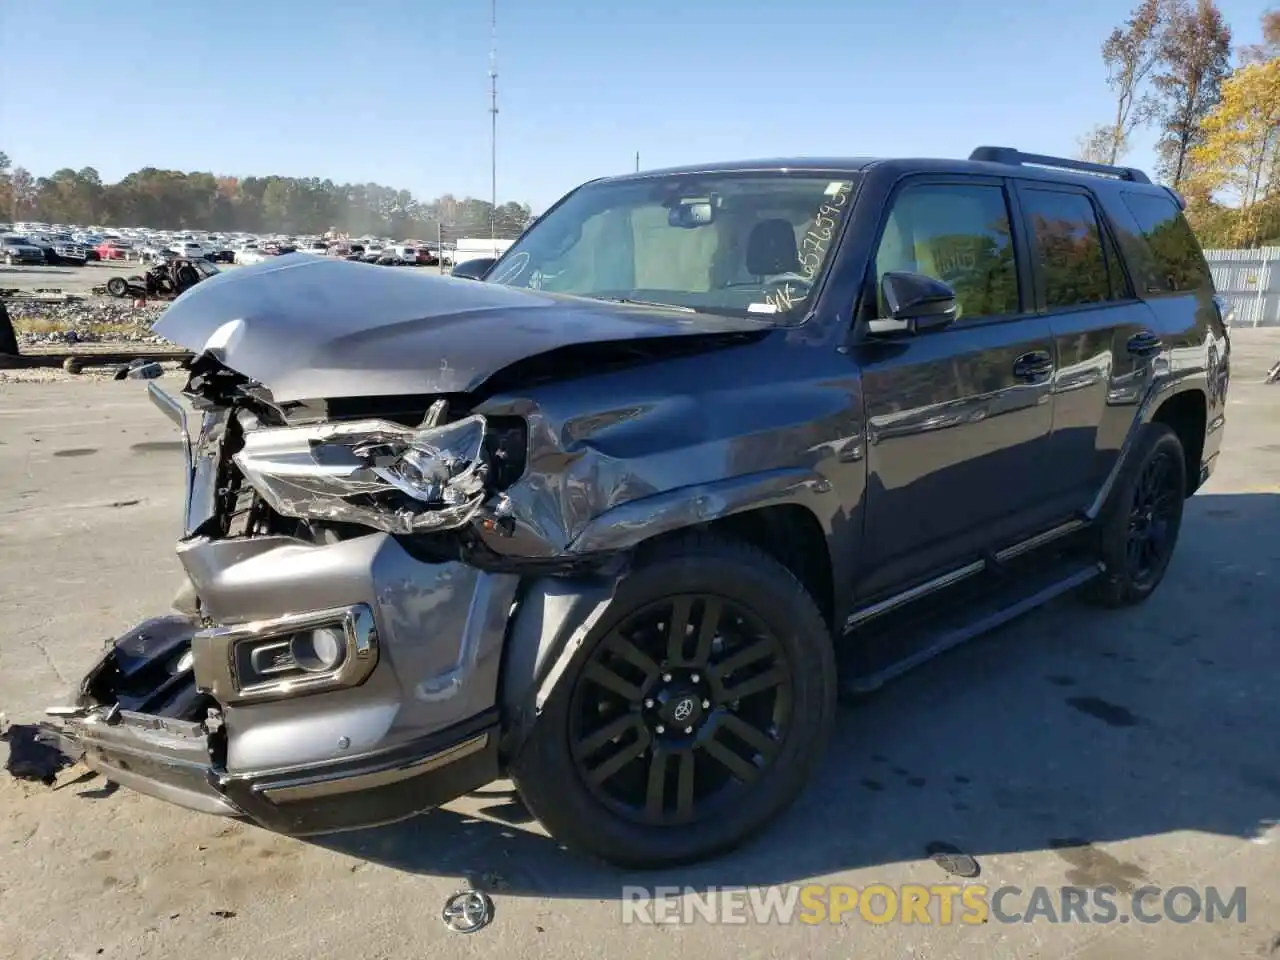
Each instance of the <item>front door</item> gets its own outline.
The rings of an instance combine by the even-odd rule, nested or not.
[[[864,566],[855,592],[864,600],[887,593],[981,557],[984,551],[1036,528],[1050,510],[1043,501],[1053,469],[1044,459],[1052,427],[1053,338],[1047,319],[1035,313],[1026,269],[1011,222],[1007,182],[997,178],[908,178],[889,202],[859,319],[879,310],[880,278],[890,270],[925,274],[950,284],[957,293],[959,319],[946,330],[888,341],[859,340],[853,352],[861,372],[867,418],[868,462]]]

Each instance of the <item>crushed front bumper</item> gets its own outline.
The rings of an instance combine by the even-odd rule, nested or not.
[[[503,640],[519,578],[482,572],[458,563],[428,564],[409,556],[390,535],[373,534],[322,546],[282,537],[184,541],[178,550],[204,618],[172,615],[144,622],[114,642],[84,679],[74,704],[50,710],[58,718],[45,726],[66,753],[122,786],[198,811],[245,819],[285,834],[305,835],[378,825],[413,815],[489,783],[500,775],[497,688]],[[260,642],[289,636],[306,624],[357,609],[377,659],[337,685],[278,684],[256,690],[240,684],[234,645],[245,637]]]
[[[498,778],[497,712],[492,711],[416,742],[353,759],[233,775],[218,764],[211,732],[205,724],[98,706],[45,727],[46,734],[66,755],[80,758],[86,766],[121,786],[195,811],[250,821],[272,831],[301,836],[374,826],[399,820],[453,799]]]

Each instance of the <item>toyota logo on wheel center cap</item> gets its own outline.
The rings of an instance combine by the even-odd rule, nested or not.
[[[673,710],[673,718],[679,722],[684,722],[690,719],[694,713],[697,705],[695,701],[689,697],[685,697],[676,703]]]

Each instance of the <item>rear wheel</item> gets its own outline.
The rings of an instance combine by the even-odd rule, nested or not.
[[[836,680],[831,635],[813,600],[790,572],[762,552],[742,544],[700,537],[680,542],[636,567],[619,585],[608,614],[588,638],[549,699],[511,770],[514,780],[531,811],[560,842],[624,867],[655,867],[699,860],[741,844],[796,798],[823,752],[835,716]]]
[[[123,277],[113,277],[107,280],[106,288],[108,293],[115,297],[125,297],[128,293],[128,282]]]
[[[1167,424],[1153,423],[1144,427],[1131,461],[1120,477],[1100,521],[1100,558],[1106,566],[1105,573],[1086,588],[1085,597],[1104,606],[1117,607],[1140,603],[1152,593],[1163,579],[1177,542],[1186,494],[1187,482],[1184,449],[1176,433]]]

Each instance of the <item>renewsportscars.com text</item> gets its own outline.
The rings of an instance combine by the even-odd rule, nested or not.
[[[1125,893],[1108,886],[1089,888],[1076,886],[1023,888],[1010,885],[991,887],[982,884],[890,885],[878,884],[864,886],[812,884],[765,888],[623,887],[620,916],[624,924],[811,924],[854,922],[874,924],[973,925],[988,923],[1110,924],[1115,923],[1190,923],[1243,922],[1246,918],[1246,888],[1145,887]]]

